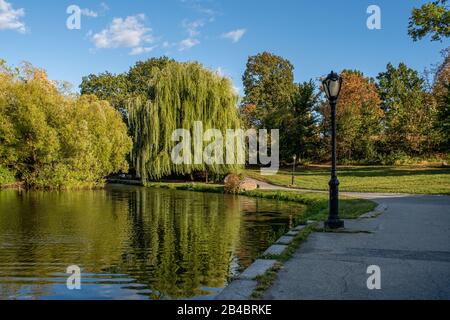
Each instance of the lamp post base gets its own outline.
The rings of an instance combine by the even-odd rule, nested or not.
[[[330,220],[326,221],[324,225],[326,229],[340,229],[344,228],[344,221],[338,219],[336,220]]]

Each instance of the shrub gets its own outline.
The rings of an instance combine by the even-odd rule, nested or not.
[[[6,185],[11,184],[15,182],[15,178],[13,174],[7,169],[0,165],[0,186],[2,185]]]
[[[236,174],[230,174],[225,178],[224,183],[224,189],[225,193],[234,194],[235,194],[239,193],[240,189],[240,185],[242,180],[241,176],[240,176]]]

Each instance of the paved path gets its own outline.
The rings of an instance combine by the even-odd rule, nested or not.
[[[249,182],[252,182],[259,186],[257,187],[262,190],[270,190],[291,191],[303,192],[320,193],[328,193],[328,191],[306,189],[292,188],[274,185],[266,182],[247,177],[245,180]],[[386,197],[393,198],[400,198],[404,197],[413,196],[413,195],[404,194],[400,193],[375,193],[353,192],[340,192],[340,194],[348,196],[361,198],[365,199],[369,199],[386,198]]]
[[[450,196],[387,196],[368,194],[358,194],[387,205],[387,211],[377,218],[346,221],[346,225],[349,229],[370,231],[372,233],[313,233],[307,241],[284,266],[274,284],[265,294],[265,299],[450,299]],[[381,269],[381,290],[369,290],[366,283],[369,276],[366,272],[369,265],[378,265]]]

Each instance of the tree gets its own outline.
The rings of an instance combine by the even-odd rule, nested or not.
[[[381,121],[383,117],[383,113],[380,107],[381,103],[380,97],[373,79],[364,76],[362,72],[351,70],[344,70],[341,74],[343,80],[343,84],[339,98],[337,110],[337,126],[338,154],[341,159],[352,160],[360,160],[373,161],[376,157],[376,143],[381,135]],[[322,125],[325,136],[329,137],[331,124],[330,117],[331,113],[329,104],[326,100],[321,107],[321,113],[323,121]]]
[[[174,164],[171,158],[172,151],[177,143],[172,140],[172,133],[177,129],[184,129],[189,131],[192,138],[194,134],[194,125],[196,121],[202,121],[203,131],[214,128],[220,130],[225,137],[226,129],[234,129],[241,128],[236,106],[237,98],[229,79],[223,78],[204,68],[199,63],[178,63],[171,60],[164,68],[152,71],[152,81],[146,82],[147,88],[142,91],[148,94],[139,94],[129,100],[127,107],[129,115],[129,127],[133,137],[134,145],[132,155],[132,163],[140,177],[145,180],[152,179],[159,179],[165,176],[176,175],[189,175],[199,171],[221,175],[233,171],[239,166],[216,163],[207,164],[203,161],[199,163]],[[190,150],[192,154],[195,150]]]
[[[100,101],[94,96],[75,97],[62,95],[54,83],[48,80],[45,71],[37,69],[28,64],[19,72],[6,68],[0,68],[0,164],[14,170],[20,179],[32,188],[57,188],[92,187],[102,184],[103,178],[109,174],[127,169],[126,157],[131,147],[131,140],[127,135],[127,130],[118,112],[105,101]]]
[[[97,75],[91,74],[83,78],[80,86],[81,94],[95,94],[99,99],[108,101],[115,108],[123,114],[126,114],[126,106],[127,100],[133,96],[140,95],[148,95],[152,96],[152,93],[147,92],[148,88],[154,87],[148,84],[153,81],[154,75],[160,70],[168,64],[171,60],[165,57],[159,58],[152,58],[145,61],[138,61],[128,72],[116,75],[106,71]]]
[[[282,120],[282,125],[283,131],[281,135],[280,148],[280,154],[283,159],[290,160],[294,154],[301,159],[308,159],[317,158],[317,150],[319,142],[318,128],[316,124],[316,120],[315,113],[318,107],[319,98],[319,94],[314,83],[311,79],[310,81],[295,85],[295,91],[292,104]]]
[[[443,60],[441,64],[437,68],[434,79],[432,90],[434,98],[438,101],[447,94],[446,87],[450,82],[450,47],[442,51]]]
[[[434,133],[433,128],[433,122],[436,112],[436,107],[431,98],[431,95],[424,90],[424,79],[414,70],[409,68],[401,62],[396,69],[392,64],[387,64],[387,70],[378,75],[378,87],[382,100],[382,105],[385,115],[384,125],[388,148],[388,152],[400,151],[410,155],[420,155],[431,150],[435,142],[432,138]]]
[[[414,8],[412,11],[412,15],[409,22],[408,32],[414,41],[420,40],[428,35],[431,35],[431,41],[442,41],[442,38],[446,38],[450,36],[450,13],[449,6],[446,4],[448,0],[438,0],[423,5],[421,8]]]
[[[139,61],[131,68],[127,74],[127,78],[129,83],[129,92],[134,95],[142,94],[149,96],[152,100],[154,97],[154,92],[149,92],[146,90],[153,88],[152,82],[155,82],[155,77],[159,71],[166,67],[170,63],[175,61],[164,56],[159,58],[152,58],[145,61]]]
[[[126,102],[129,97],[130,87],[131,86],[128,78],[126,74],[115,75],[108,72],[105,72],[98,75],[91,74],[82,78],[82,82],[80,85],[80,91],[82,95],[92,94],[98,97],[98,99],[107,101],[117,110],[122,113],[124,112]]]
[[[446,83],[446,94],[441,96],[438,102],[438,110],[436,126],[437,130],[441,136],[441,150],[448,152],[450,151],[450,83]]]
[[[293,65],[287,60],[283,58],[267,52],[264,52],[257,55],[249,57],[243,79],[245,96],[243,100],[243,105],[255,105],[254,116],[258,126],[266,128],[276,128],[280,121],[280,119],[285,111],[292,103],[295,91],[293,69]]]

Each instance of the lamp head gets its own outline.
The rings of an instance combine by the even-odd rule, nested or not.
[[[343,79],[336,73],[332,71],[322,83],[326,95],[329,100],[337,100],[339,96],[341,90]]]

